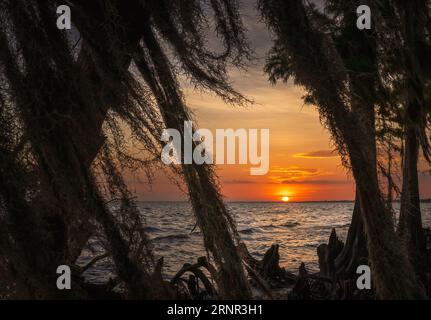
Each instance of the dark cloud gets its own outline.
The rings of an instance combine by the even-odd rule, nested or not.
[[[271,168],[269,177],[270,181],[274,182],[281,185],[284,181],[302,181],[305,179],[322,175],[323,173],[318,170],[320,169],[312,168],[306,168],[295,166],[285,167],[281,167],[277,166]]]
[[[280,183],[282,184],[299,184],[318,185],[338,185],[347,184],[351,184],[354,182],[347,180],[305,180],[299,181],[301,180],[285,180]]]
[[[331,150],[317,150],[319,151],[314,151],[303,153],[295,154],[294,157],[299,158],[326,158],[337,157],[338,155],[335,151]]]
[[[247,180],[240,180],[235,179],[231,180],[224,180],[223,183],[226,184],[255,184],[258,182]]]

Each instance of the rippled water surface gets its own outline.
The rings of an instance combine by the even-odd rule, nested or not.
[[[304,262],[309,270],[317,270],[317,260],[316,249],[319,244],[327,242],[332,229],[335,228],[339,237],[344,240],[349,226],[354,204],[349,202],[291,203],[228,203],[229,207],[237,222],[239,232],[250,252],[256,257],[261,258],[272,243],[278,243],[280,247],[280,253],[281,265],[291,270],[297,270],[300,262]],[[140,207],[146,216],[149,227],[148,232],[153,241],[157,255],[164,255],[165,267],[165,273],[170,274],[175,272],[186,262],[194,262],[198,256],[205,255],[202,244],[202,236],[198,229],[193,231],[194,223],[189,203],[141,203]],[[431,204],[424,202],[423,207],[424,225],[431,226]]]
[[[316,249],[319,244],[327,242],[332,229],[335,228],[339,237],[344,241],[349,226],[354,203],[348,202],[285,203],[242,203],[237,202],[227,204],[237,222],[238,229],[251,254],[258,258],[262,257],[266,250],[274,243],[279,244],[281,265],[292,271],[296,271],[299,266],[300,262],[304,262],[310,271],[317,271],[317,260]],[[196,262],[196,258],[205,254],[203,247],[202,236],[198,228],[194,228],[195,224],[190,205],[184,202],[141,202],[139,207],[147,222],[147,232],[153,243],[157,257],[164,256],[164,273],[166,277],[172,277],[181,267],[185,262],[192,263]],[[97,268],[90,270],[88,276],[95,279],[105,278],[106,274],[107,263],[100,263]],[[431,227],[431,203],[423,203],[422,207],[424,226]],[[395,210],[400,206],[396,203]]]

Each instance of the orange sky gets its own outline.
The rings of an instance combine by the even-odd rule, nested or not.
[[[330,140],[327,134],[320,124],[317,112],[312,107],[304,106],[301,97],[304,93],[292,84],[272,86],[268,83],[265,75],[259,70],[252,70],[247,73],[233,72],[231,76],[235,85],[241,92],[254,100],[255,105],[247,108],[226,105],[216,97],[197,93],[193,89],[186,90],[187,103],[192,107],[200,126],[214,130],[218,128],[270,128],[270,169],[267,175],[261,176],[251,176],[249,172],[250,165],[227,165],[217,166],[223,188],[223,192],[228,199],[237,200],[279,200],[281,196],[286,195],[295,201],[335,199],[352,199],[353,189],[352,184],[347,181],[345,172],[340,165],[340,159],[331,150]]]
[[[320,123],[317,111],[312,106],[304,106],[302,101],[303,91],[291,83],[272,86],[263,72],[265,56],[271,45],[271,41],[265,26],[259,22],[256,11],[250,6],[243,8],[248,36],[256,52],[256,59],[247,71],[230,70],[230,75],[234,87],[244,95],[254,100],[255,104],[247,108],[227,105],[219,98],[208,92],[199,92],[185,81],[182,82],[187,104],[193,111],[199,128],[217,129],[270,128],[270,170],[266,176],[250,176],[249,165],[216,165],[219,176],[223,194],[228,201],[279,201],[282,196],[289,196],[291,201],[349,200],[354,198],[354,184],[341,164],[340,159],[332,150],[329,136]],[[181,191],[162,174],[156,174],[156,178],[152,185],[130,181],[129,184],[141,200],[182,200],[187,199]],[[421,177],[422,197],[431,197],[430,175]]]
[[[236,88],[256,102],[251,107],[238,107],[227,105],[220,99],[212,94],[199,92],[189,87],[185,90],[186,101],[193,112],[200,128],[208,128],[214,132],[218,128],[270,128],[270,168],[268,174],[261,176],[250,176],[250,165],[216,165],[216,169],[221,181],[222,191],[227,200],[266,201],[280,200],[281,196],[289,196],[291,201],[340,200],[353,199],[354,188],[343,167],[337,154],[332,152],[329,136],[320,124],[317,112],[311,106],[303,106],[301,98],[303,92],[292,84],[272,86],[268,83],[263,72],[253,70],[246,73],[232,72],[232,78]],[[150,190],[138,184],[134,185],[140,198],[148,200],[177,200],[183,198],[175,185],[171,183],[162,175],[158,174]]]

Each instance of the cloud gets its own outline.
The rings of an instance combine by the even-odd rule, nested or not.
[[[271,168],[269,178],[272,182],[279,183],[283,183],[283,181],[298,181],[303,180],[307,178],[319,176],[324,174],[315,168],[305,168],[297,166],[284,167],[276,166]]]
[[[223,184],[255,184],[258,182],[254,181],[246,180],[232,179],[234,180],[225,180],[224,179]]]
[[[309,168],[296,166],[284,167],[277,166],[271,168],[269,178],[269,183],[272,184],[295,185],[303,184],[310,185],[349,185],[353,181],[335,178],[331,172],[325,172],[320,170],[316,168]]]
[[[282,181],[281,184],[298,184],[317,185],[336,185],[349,184],[353,183],[352,181],[348,180],[302,180],[284,180],[286,181]]]
[[[298,158],[328,158],[337,157],[338,155],[335,151],[331,150],[320,150],[316,151],[313,151],[304,153],[300,153],[293,155],[293,157]]]

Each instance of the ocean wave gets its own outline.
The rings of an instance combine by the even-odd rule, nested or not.
[[[172,234],[174,235],[161,236],[153,238],[153,241],[157,241],[166,240],[170,241],[181,240],[188,239],[190,238],[188,234]]]
[[[296,222],[287,222],[279,225],[279,226],[289,228],[295,227],[299,225],[300,225],[300,223],[295,221]]]
[[[273,224],[262,225],[258,227],[252,227],[239,230],[239,233],[243,234],[247,234],[260,233],[265,232],[265,230],[272,229],[289,228],[293,228],[301,224],[298,222],[287,222],[282,224],[277,225]]]
[[[239,230],[239,233],[244,234],[251,234],[255,233],[256,229],[255,231],[255,228],[245,228],[247,229]]]
[[[257,259],[261,259],[268,248],[275,242],[280,244],[280,264],[291,271],[297,271],[298,262],[304,262],[308,268],[314,271],[318,271],[316,248],[320,243],[327,243],[333,226],[335,227],[339,236],[344,239],[348,228],[350,224],[353,207],[351,203],[343,203],[335,205],[331,203],[281,205],[277,203],[264,203],[260,204],[252,203],[235,203],[231,208],[238,224],[238,229],[251,254]],[[172,276],[181,268],[184,263],[192,263],[200,256],[205,255],[201,230],[197,227],[191,232],[196,222],[188,203],[157,203],[147,204],[141,203],[140,208],[146,219],[146,230],[153,242],[156,256],[165,256],[163,273]],[[431,204],[424,204],[423,217],[425,226],[431,226]],[[103,261],[90,271],[107,268]],[[83,254],[88,258],[83,263],[90,261],[93,255],[90,251]],[[92,244],[99,248],[100,244],[93,239]],[[97,277],[97,273],[91,273],[90,276]]]
[[[163,230],[159,228],[150,226],[146,226],[145,228],[144,226],[144,231],[148,232],[149,233],[162,232]]]

